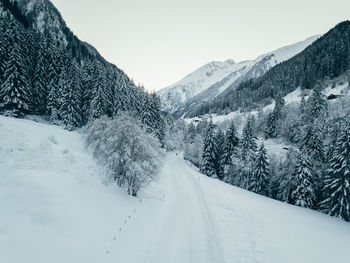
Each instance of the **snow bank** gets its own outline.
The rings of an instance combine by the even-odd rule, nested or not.
[[[69,132],[58,127],[31,121],[14,119],[0,116],[0,262],[9,263],[31,262],[40,263],[82,262],[86,263],[107,262],[128,262],[125,257],[131,254],[132,247],[120,254],[118,242],[122,232],[135,222],[149,216],[160,202],[161,194],[158,189],[151,185],[148,190],[140,194],[142,198],[150,201],[140,203],[139,199],[128,196],[124,191],[119,189],[113,184],[107,185],[103,183],[103,176],[89,153],[85,150],[81,135],[76,132]],[[140,228],[145,228],[149,222],[145,221],[138,224]],[[130,243],[135,241],[124,238],[124,242]]]

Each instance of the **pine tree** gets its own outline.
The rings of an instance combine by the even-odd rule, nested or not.
[[[279,132],[279,121],[281,117],[283,107],[284,107],[285,102],[281,94],[280,94],[276,97],[275,102],[275,106],[273,112],[269,114],[267,121],[265,133],[265,137],[268,138],[274,138],[278,136]]]
[[[236,182],[236,186],[237,185],[245,189],[248,189],[249,179],[253,171],[256,158],[257,146],[257,140],[253,133],[253,120],[254,119],[250,118],[243,129],[243,132],[240,146],[241,150],[241,159],[242,161],[239,166],[239,176],[240,182]]]
[[[321,85],[316,85],[313,90],[307,102],[308,108],[307,107],[308,115],[308,120],[311,122],[318,118],[322,118],[326,115],[328,108],[327,100],[326,99],[323,93],[323,89]]]
[[[12,51],[10,53],[10,58],[6,64],[6,69],[4,75],[4,81],[0,88],[0,111],[8,115],[16,117],[22,117],[29,112],[30,108],[30,99],[31,99],[29,86],[28,81],[25,77],[26,75],[26,69],[24,65],[22,55],[21,57],[22,50],[18,44],[14,43]]]
[[[83,124],[87,123],[89,115],[89,112],[91,100],[91,96],[93,73],[94,69],[93,64],[91,60],[88,60],[84,62],[82,72],[82,77],[81,81],[82,85],[82,91],[83,95],[82,100],[82,120]]]
[[[299,153],[295,150],[292,148],[290,148],[287,154],[285,159],[281,164],[281,166],[279,172],[280,178],[278,188],[277,199],[285,202],[292,203],[293,203],[291,199],[291,194],[294,189],[293,190],[294,184],[294,172],[296,165],[297,160],[298,162]]]
[[[98,118],[102,116],[107,114],[108,110],[107,108],[109,104],[108,104],[111,100],[111,95],[106,87],[106,74],[105,70],[103,66],[100,62],[96,62],[95,65],[95,70],[93,79],[92,84],[92,90],[90,106],[90,111],[89,115],[90,119]]]
[[[252,123],[252,119],[249,119],[246,124],[243,130],[242,140],[240,145],[241,149],[241,157],[243,161],[248,162],[254,162],[255,160],[257,148],[256,138],[253,133]]]
[[[229,128],[226,133],[225,143],[223,153],[223,165],[229,165],[231,162],[231,158],[235,156],[237,157],[238,156],[238,152],[239,140],[238,136],[234,123],[232,122]]]
[[[67,75],[62,71],[66,70],[66,65],[70,63],[68,57],[62,49],[53,55],[56,59],[51,60],[50,64],[48,68],[48,92],[47,107],[46,112],[49,117],[51,122],[54,123],[59,119],[58,113],[62,103],[62,88],[64,85],[65,80],[63,78]]]
[[[350,123],[347,123],[343,129],[339,138],[332,158],[330,162],[330,167],[327,171],[327,175],[324,180],[324,187],[323,192],[327,195],[326,199],[321,202],[322,211],[330,215],[338,217],[347,221],[350,221]]]
[[[269,163],[268,163],[266,150],[263,143],[262,143],[258,151],[257,158],[255,164],[254,170],[252,173],[252,175],[249,180],[248,190],[252,191],[259,194],[266,195],[268,189],[267,189],[269,181]]]
[[[312,164],[310,159],[306,152],[302,152],[299,157],[298,161],[293,174],[294,180],[294,185],[293,190],[291,193],[291,202],[296,205],[307,208],[313,208],[315,199],[314,178],[314,173],[312,169]]]
[[[302,123],[306,123],[307,119],[307,105],[306,103],[304,91],[302,89],[302,94],[301,101],[299,107],[299,109],[300,119]]]
[[[71,63],[67,75],[64,71],[62,77],[63,81],[62,94],[62,104],[59,113],[62,119],[62,121],[66,129],[71,131],[80,126],[81,122],[81,98],[82,100],[81,93],[81,87],[80,80],[78,74],[77,63]]]
[[[153,133],[159,140],[162,144],[165,134],[165,123],[162,117],[161,118],[161,113],[160,108],[161,106],[159,97],[154,93],[153,94],[146,96],[144,99],[142,110],[140,113],[141,117],[141,121],[145,128],[148,133]]]
[[[307,152],[310,157],[314,160],[318,162],[323,162],[325,159],[325,153],[323,139],[323,132],[322,130],[319,122],[315,121],[312,125],[308,125],[307,129],[306,134],[302,142],[302,146]]]
[[[301,131],[300,126],[298,122],[299,121],[292,121],[292,122],[288,129],[288,140],[293,144],[298,144],[301,140]]]
[[[216,173],[215,167],[216,165],[216,149],[215,140],[214,125],[212,121],[212,119],[209,123],[204,141],[202,158],[202,162],[200,170],[202,173],[210,177],[214,177]]]
[[[48,93],[46,79],[47,73],[45,69],[45,67],[43,55],[40,48],[38,51],[37,56],[36,62],[33,79],[33,104],[34,112],[39,115],[42,115],[46,113]]]
[[[222,130],[220,129],[219,128],[215,135],[216,153],[215,159],[216,161],[216,166],[215,171],[216,169],[216,175],[218,179],[223,180],[224,176],[224,160],[223,158],[224,154],[225,136]]]

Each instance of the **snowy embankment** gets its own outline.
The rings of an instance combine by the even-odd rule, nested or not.
[[[140,199],[134,198],[112,185],[102,184],[103,177],[91,156],[84,148],[81,136],[75,132],[67,132],[58,127],[22,120],[0,117],[0,263],[82,262],[86,263],[107,262],[153,263],[164,262],[220,262],[258,262],[275,263],[343,262],[347,261],[350,242],[350,224],[317,212],[292,206],[260,196],[201,175],[178,155],[171,153],[167,154],[159,180],[146,188],[140,195]]]
[[[66,131],[59,127],[48,125],[27,120],[19,120],[0,116],[0,259],[0,263],[80,262],[118,262],[115,254],[117,238],[136,218],[149,218],[152,211],[154,214],[153,203],[157,203],[157,196],[144,204],[137,199],[127,195],[125,191],[118,188],[113,184],[107,185],[103,183],[104,178],[90,154],[85,150],[83,140],[79,133]],[[129,240],[124,240],[130,244],[135,241]]]

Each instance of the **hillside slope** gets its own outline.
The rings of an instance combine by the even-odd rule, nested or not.
[[[26,120],[14,119],[0,116],[0,206],[2,210],[0,217],[0,246],[1,262],[53,262],[102,262],[213,262],[254,262],[279,263],[340,262],[348,259],[347,249],[350,244],[350,231],[349,224],[323,214],[278,202],[223,183],[200,174],[178,155],[174,153],[167,154],[159,180],[145,189],[138,199],[128,196],[112,184],[103,183],[105,177],[84,147],[81,135],[76,132],[68,132],[58,127]]]
[[[216,61],[208,63],[190,74],[178,82],[170,86],[159,91],[158,93],[161,98],[163,110],[173,113],[183,114],[186,110],[191,110],[204,102],[209,101],[228,89],[233,89],[243,82],[249,79],[258,77],[262,75],[275,65],[289,59],[300,52],[316,40],[320,36],[313,36],[302,41],[288,46],[283,47],[271,52],[262,55],[251,61],[244,61],[236,63],[232,60],[227,60],[223,62]]]
[[[345,21],[338,24],[297,55],[279,64],[272,68],[265,74],[255,79],[243,82],[233,89],[228,89],[211,101],[202,105],[192,112],[191,116],[197,116],[205,113],[228,112],[235,111],[239,109],[250,110],[268,104],[274,96],[279,93],[285,95],[295,90],[299,87],[306,89],[312,89],[316,85],[328,79],[333,79],[345,73],[350,67],[350,21]]]

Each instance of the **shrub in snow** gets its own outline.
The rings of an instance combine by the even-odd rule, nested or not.
[[[161,160],[161,152],[159,140],[152,135],[144,131],[141,127],[141,123],[135,118],[127,113],[121,112],[113,119],[102,117],[94,121],[88,125],[86,142],[88,146],[92,148],[94,157],[99,161],[99,163],[109,171],[112,178],[117,182],[118,186],[126,187],[129,194],[135,196],[141,187],[153,180],[159,171]]]

